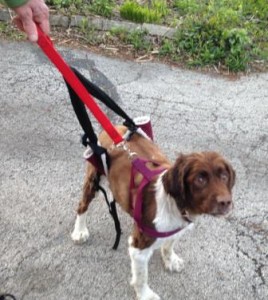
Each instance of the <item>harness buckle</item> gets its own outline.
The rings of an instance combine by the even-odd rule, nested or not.
[[[124,139],[123,141],[115,145],[116,144],[113,144],[112,149],[116,149],[125,151],[126,153],[127,151],[128,158],[131,160],[133,160],[134,156],[135,157],[139,155],[135,152],[132,152],[129,147],[126,141]]]

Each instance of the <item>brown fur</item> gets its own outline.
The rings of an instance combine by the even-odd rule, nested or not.
[[[178,208],[181,212],[187,211],[193,214],[209,213],[212,214],[224,214],[229,202],[231,202],[231,190],[234,184],[235,178],[235,174],[230,164],[223,159],[219,154],[212,152],[195,153],[188,155],[180,155],[173,166],[154,143],[136,134],[135,133],[127,144],[131,152],[136,152],[140,157],[152,160],[167,170],[163,177],[163,183],[166,193],[174,198]],[[132,204],[130,200],[130,192],[131,162],[126,151],[120,148],[112,147],[112,140],[104,131],[99,137],[100,144],[108,150],[110,157],[110,168],[108,178],[109,184],[114,197],[124,211],[132,216]],[[84,185],[82,201],[79,202],[78,214],[82,214],[87,210],[88,206],[95,195],[95,188],[94,181],[98,175],[96,169],[89,163]],[[156,205],[154,188],[154,180],[143,190],[143,211],[142,220],[144,224],[151,226],[156,214]],[[133,246],[142,249],[148,247],[153,243],[155,239],[149,237],[140,232],[136,226],[134,226],[133,235]],[[123,135],[127,129],[123,126],[118,126],[117,129]]]
[[[195,153],[188,155],[183,155],[179,156],[172,168],[164,175],[163,182],[166,192],[172,196],[176,201],[178,208],[182,211],[186,210],[194,214],[201,214],[203,213],[214,214],[215,207],[221,199],[228,198],[231,202],[231,191],[235,182],[235,173],[231,165],[216,152],[203,152],[201,153]],[[197,178],[205,178],[206,184],[199,184]]]

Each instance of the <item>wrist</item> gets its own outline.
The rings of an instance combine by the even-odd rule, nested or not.
[[[28,2],[28,0],[5,0],[5,1],[8,6],[9,7],[13,9],[22,6]]]

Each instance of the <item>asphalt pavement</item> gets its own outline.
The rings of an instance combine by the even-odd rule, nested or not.
[[[82,246],[74,245],[70,237],[75,219],[75,211],[81,192],[86,164],[82,156],[84,149],[80,142],[81,131],[73,111],[63,79],[37,46],[26,43],[0,41],[0,268],[0,291],[14,294],[18,300],[75,300],[79,299],[104,300],[135,299],[135,294],[129,284],[130,276],[130,262],[127,249],[127,240],[133,221],[119,210],[123,231],[120,245],[117,251],[111,249],[115,236],[113,224],[104,201],[101,196],[92,203],[88,217],[90,240]],[[75,67],[109,94],[133,117],[151,115],[155,139],[170,159],[175,159],[177,154],[203,150],[214,150],[223,154],[232,164],[236,172],[237,180],[234,192],[235,210],[228,219],[203,216],[197,220],[195,230],[181,239],[176,246],[176,252],[185,260],[185,267],[181,273],[171,274],[164,271],[159,252],[155,253],[150,263],[149,272],[150,287],[164,299],[211,300],[268,300],[268,77],[267,73],[253,74],[235,79],[184,70],[157,63],[139,63],[108,58],[79,50],[60,48],[61,52],[70,65]],[[114,123],[121,121],[110,112],[109,116]],[[97,131],[99,126],[94,122]]]

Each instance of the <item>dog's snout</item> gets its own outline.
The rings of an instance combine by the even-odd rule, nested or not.
[[[227,208],[231,205],[232,201],[231,195],[222,195],[224,196],[219,196],[217,197],[217,201],[219,205],[222,209],[226,209]]]
[[[230,194],[225,194],[220,196],[220,195],[216,197],[216,204],[215,204],[213,212],[217,215],[225,215],[229,213],[232,209],[233,208],[232,197]]]

